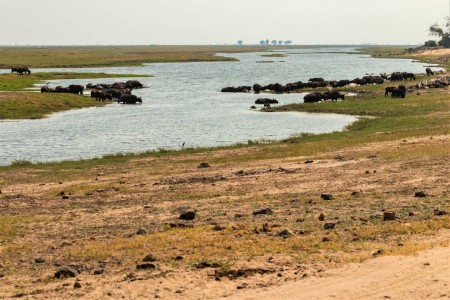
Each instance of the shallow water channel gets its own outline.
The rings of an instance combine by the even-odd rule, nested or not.
[[[323,77],[328,80],[352,79],[369,73],[378,74],[382,72],[405,71],[417,73],[424,72],[424,64],[400,59],[376,59],[360,54],[346,54],[351,48],[319,48],[281,51],[287,57],[262,57],[262,53],[221,54],[225,56],[238,58],[239,62],[208,62],[153,64],[136,67],[64,69],[45,69],[32,71],[100,72],[126,74],[154,74],[153,78],[137,78],[148,88],[132,91],[143,99],[143,105],[124,105],[115,103],[104,107],[83,109],[54,114],[47,118],[38,120],[0,121],[0,165],[7,165],[16,160],[26,160],[37,162],[86,159],[109,154],[135,152],[162,149],[179,149],[185,141],[185,147],[218,146],[263,139],[270,140],[282,139],[301,133],[322,133],[342,130],[357,118],[351,116],[331,114],[285,113],[263,113],[249,109],[261,95],[220,93],[220,88],[227,86],[250,85],[256,83],[265,84],[278,82],[283,84],[299,80],[306,81],[312,77]],[[50,82],[50,86],[95,83],[110,83],[127,79],[59,80]],[[283,104],[302,102],[303,94],[268,95],[277,99]]]

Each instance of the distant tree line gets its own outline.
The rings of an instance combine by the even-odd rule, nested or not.
[[[291,45],[293,42],[290,40],[282,41],[284,40],[273,40],[271,41],[268,39],[264,40],[262,40],[259,42],[261,46],[266,46],[270,45],[270,44],[274,46],[279,45]],[[243,40],[238,40],[237,43],[240,47],[241,46],[244,44]]]

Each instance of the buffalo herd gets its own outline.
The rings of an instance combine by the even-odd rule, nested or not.
[[[91,89],[90,97],[98,101],[112,100],[117,99],[118,103],[131,104],[142,103],[142,99],[135,96],[131,94],[133,89],[138,89],[143,88],[143,84],[136,80],[130,80],[126,82],[118,82],[111,84],[94,84],[90,83],[86,85],[86,89]],[[41,93],[65,93],[78,94],[83,95],[85,87],[81,85],[70,85],[67,87],[57,86],[56,88],[52,88],[47,85],[41,87]]]

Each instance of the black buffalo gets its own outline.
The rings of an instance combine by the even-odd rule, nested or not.
[[[125,87],[129,89],[136,89],[143,88],[143,84],[136,80],[129,80],[125,83]]]
[[[57,93],[70,93],[70,91],[69,87],[66,87],[58,86],[56,87],[54,92]]]
[[[396,89],[396,87],[392,87],[392,86],[390,87],[386,87],[385,90],[385,97],[389,96],[390,93],[392,93],[392,91]]]
[[[70,93],[74,94],[78,94],[82,95],[83,94],[84,86],[80,85],[71,85],[67,88],[69,88]]]
[[[131,104],[136,104],[137,102],[142,103],[142,99],[134,95],[130,95],[126,94],[127,95],[122,95],[119,100],[118,103]]]
[[[426,72],[427,76],[431,76],[435,74],[434,73],[431,69],[432,68],[427,67],[429,68],[426,68]]]
[[[254,92],[257,94],[261,93],[259,92],[264,88],[259,84],[254,84],[253,87]]]
[[[321,100],[325,98],[324,97],[321,93],[317,92],[309,94],[308,94],[304,96],[304,103],[313,103],[323,101]]]
[[[345,95],[340,93],[336,91],[327,91],[329,92],[325,92],[322,94],[325,101],[328,100],[337,101],[339,99],[345,100]]]
[[[392,89],[391,97],[394,98],[405,98],[405,92],[401,89],[397,88],[393,90]]]
[[[43,86],[41,88],[41,93],[53,93],[55,90],[52,88],[51,88],[47,85]]]
[[[407,79],[411,80],[409,81],[416,80],[416,77],[414,73],[412,73],[404,72],[403,75],[403,79],[405,80],[409,80]]]
[[[105,99],[112,100],[112,95],[108,93],[105,90],[95,89],[91,91],[91,98],[94,98],[99,101],[104,101],[107,100]]]
[[[31,73],[31,72],[27,66],[11,66],[11,73],[16,73],[22,75],[24,73],[26,73],[30,75]]]
[[[275,99],[264,98],[260,98],[255,101],[255,104],[278,104],[279,102]]]

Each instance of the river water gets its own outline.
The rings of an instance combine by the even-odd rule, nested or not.
[[[87,159],[108,154],[138,152],[161,149],[180,149],[183,143],[188,147],[229,145],[250,140],[276,140],[302,133],[322,133],[342,130],[357,118],[350,116],[332,114],[284,113],[263,113],[249,109],[260,96],[252,94],[229,94],[220,92],[222,87],[231,86],[276,83],[286,83],[300,80],[305,81],[312,77],[323,77],[328,80],[350,79],[383,72],[405,71],[417,73],[424,73],[424,64],[401,59],[376,59],[360,54],[346,54],[352,48],[319,48],[315,49],[290,49],[279,53],[286,53],[287,57],[261,57],[262,53],[219,54],[237,58],[239,62],[207,62],[152,64],[136,67],[64,69],[45,69],[32,71],[100,72],[124,74],[153,74],[153,78],[136,78],[148,88],[132,91],[143,99],[143,105],[124,105],[115,103],[104,107],[83,109],[53,114],[47,118],[38,120],[0,121],[0,165],[7,165],[17,160],[27,160],[35,162]],[[74,80],[56,80],[50,82],[50,86],[125,81],[118,79]],[[303,94],[272,95],[283,104],[302,102]]]

